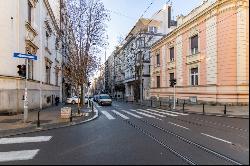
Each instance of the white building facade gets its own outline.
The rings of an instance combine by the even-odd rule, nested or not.
[[[138,99],[146,100],[150,98],[150,77],[151,65],[150,67],[151,54],[150,49],[152,45],[164,35],[168,33],[175,28],[176,22],[171,19],[171,6],[166,4],[163,8],[154,15],[151,19],[140,18],[133,28],[126,37],[125,41],[122,46],[117,52],[117,57],[120,57],[122,63],[120,67],[124,76],[123,84],[125,85],[125,96],[126,100],[131,101]],[[143,72],[138,72],[138,66],[140,69]]]
[[[10,0],[6,1],[0,0],[0,11],[5,14],[0,14],[0,59],[1,57],[0,66],[0,112],[22,113],[24,103],[23,96],[24,98],[25,79],[19,75],[17,65],[25,65],[25,59],[13,58],[13,53],[35,54],[39,58],[35,61],[29,60],[27,68],[28,68],[28,81],[27,85],[28,91],[28,105],[29,109],[33,109],[46,107],[52,105],[55,101],[55,96],[62,98],[61,87],[62,78],[61,75],[61,64],[62,58],[60,48],[60,40],[59,36],[60,32],[58,22],[60,11],[59,0],[51,2],[47,0]]]

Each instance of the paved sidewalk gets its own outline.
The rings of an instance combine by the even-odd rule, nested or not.
[[[29,111],[28,116],[28,121],[24,124],[23,118],[23,114],[8,116],[0,116],[0,137],[5,137],[7,136],[20,134],[42,130],[57,128],[64,126],[73,125],[86,121],[93,118],[98,113],[91,111],[91,108],[86,108],[86,106],[82,109],[81,110],[82,116],[77,116],[77,105],[65,105],[61,104],[58,106],[52,106],[48,108],[43,109],[40,113],[40,126],[38,129],[37,126],[38,110],[35,110]],[[61,108],[64,107],[71,107],[73,115],[72,122],[70,122],[70,119],[62,119],[61,116]]]

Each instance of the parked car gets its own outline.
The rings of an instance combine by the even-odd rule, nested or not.
[[[109,95],[105,94],[101,94],[100,96],[99,94],[98,100],[98,104],[101,105],[112,105],[112,100]]]
[[[80,99],[78,100],[78,97],[76,96],[74,96],[66,99],[68,100],[66,102],[69,104],[77,104],[78,102],[79,101],[80,104]]]

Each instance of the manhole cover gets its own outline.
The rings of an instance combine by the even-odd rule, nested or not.
[[[52,120],[40,120],[40,124],[44,123],[48,123]],[[32,124],[36,124],[37,122],[37,120],[31,123]]]
[[[0,121],[0,123],[15,123],[21,120],[22,119],[7,119]]]

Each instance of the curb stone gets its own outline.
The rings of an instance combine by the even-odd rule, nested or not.
[[[55,123],[49,124],[42,126],[39,128],[38,128],[34,126],[18,130],[17,131],[16,133],[8,134],[4,135],[0,135],[0,138],[3,138],[8,137],[21,135],[26,134],[34,133],[44,131],[48,131],[50,130],[63,128],[79,125],[96,119],[97,117],[98,119],[99,113],[98,111],[95,107],[94,110],[95,115],[91,118],[88,119],[84,121],[79,120],[74,122],[71,122],[69,125],[69,122]],[[56,127],[51,127],[51,126],[55,126]],[[19,131],[21,132],[18,132]]]

